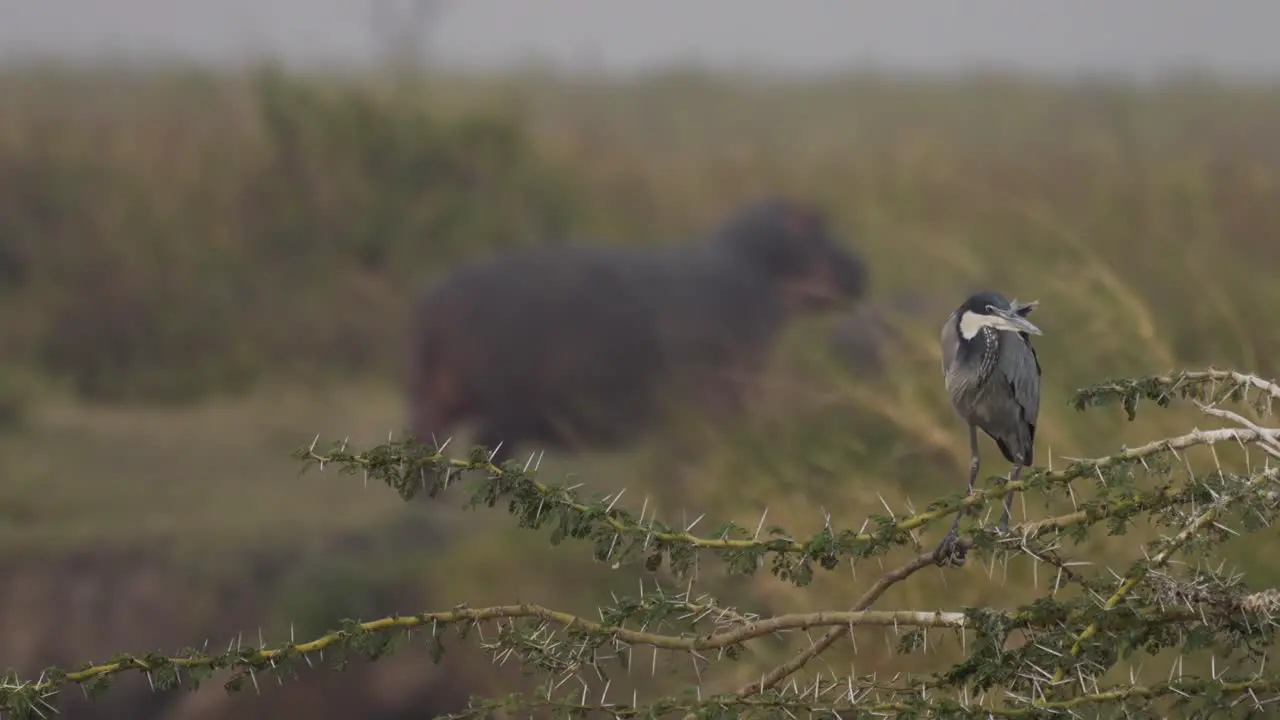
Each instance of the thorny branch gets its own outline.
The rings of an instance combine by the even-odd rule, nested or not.
[[[851,625],[842,625],[831,628],[809,647],[802,650],[789,660],[766,673],[756,682],[747,685],[739,690],[739,694],[750,695],[775,687],[778,683],[791,676],[811,660],[824,652],[849,630],[851,631]],[[918,556],[910,562],[881,576],[872,587],[867,590],[853,606],[853,611],[863,611],[880,598],[889,587],[904,580],[916,572],[935,563],[933,553],[925,553]]]
[[[760,539],[761,527],[754,533],[728,522],[706,537],[668,527],[654,518],[636,517],[618,503],[621,493],[592,503],[584,501],[572,488],[544,484],[513,462],[497,467],[482,448],[475,448],[467,460],[453,459],[411,441],[391,442],[363,453],[350,453],[344,442],[326,454],[317,452],[315,443],[294,455],[308,465],[338,465],[342,471],[382,480],[407,499],[424,490],[433,498],[463,473],[484,474],[468,505],[483,503],[491,507],[504,498],[522,526],[536,528],[556,523],[551,539],[556,545],[566,536],[595,540],[598,559],[618,562],[618,555],[647,555],[648,568],[654,570],[666,553],[677,575],[689,568],[695,552],[710,549],[730,564],[730,572],[754,572],[766,556],[774,555],[774,573],[803,586],[810,578],[814,559],[827,569],[835,568],[839,557],[865,558],[882,554],[895,545],[916,544],[913,532],[965,508],[980,507],[1015,490],[1064,488],[1079,478],[1102,478],[1107,473],[1146,464],[1193,447],[1228,443],[1253,444],[1276,439],[1259,429],[1227,428],[1205,431],[1197,428],[1184,435],[1152,442],[1100,458],[1076,459],[1060,470],[1035,469],[1018,482],[1006,483],[1002,477],[988,489],[976,489],[972,495],[932,503],[927,511],[905,516],[870,515],[858,530],[825,527],[807,540],[794,539],[778,526],[767,528],[768,539]],[[1150,397],[1167,406],[1170,397],[1236,396],[1244,388],[1277,386],[1236,373],[1209,371],[1107,383],[1080,391],[1071,403],[1080,408],[1122,399],[1127,409],[1141,397]],[[1055,529],[1044,525],[1037,532]],[[1222,381],[1224,387],[1208,387]]]
[[[351,453],[344,443],[324,453],[313,444],[295,454],[301,461],[383,481],[408,499],[423,489],[434,497],[463,474],[480,473],[470,504],[503,502],[524,528],[551,528],[553,544],[569,537],[592,541],[597,559],[619,566],[637,558],[653,571],[666,559],[677,577],[685,577],[700,552],[725,559],[730,573],[752,574],[771,557],[771,573],[801,587],[811,580],[814,561],[825,569],[886,553],[897,544],[920,548],[914,532],[938,519],[1018,490],[1071,497],[1072,512],[1021,523],[1005,538],[978,531],[962,539],[966,549],[1026,556],[1058,573],[1051,591],[1031,604],[1012,608],[871,609],[889,588],[935,562],[927,552],[880,576],[848,610],[760,616],[686,593],[642,592],[640,598],[617,598],[594,620],[534,604],[454,609],[363,622],[343,621],[341,628],[307,642],[230,648],[215,656],[189,649],[173,656],[124,654],[71,672],[52,667],[30,682],[10,672],[0,683],[0,711],[21,719],[48,715],[57,691],[69,683],[100,691],[111,676],[130,671],[144,672],[157,689],[197,685],[215,670],[230,669],[229,692],[268,674],[279,678],[298,661],[329,653],[381,656],[415,633],[426,636],[434,660],[441,659],[445,631],[497,626],[481,643],[497,663],[514,658],[546,680],[540,695],[476,701],[461,717],[479,717],[496,708],[544,708],[566,716],[593,712],[610,717],[656,717],[690,712],[701,718],[810,713],[844,717],[1046,717],[1106,708],[1134,715],[1156,700],[1179,712],[1261,708],[1280,694],[1280,680],[1265,672],[1265,653],[1275,638],[1280,590],[1249,590],[1238,575],[1174,562],[1174,555],[1205,551],[1229,536],[1267,528],[1280,512],[1279,473],[1269,461],[1280,458],[1280,434],[1219,405],[1248,400],[1266,418],[1280,386],[1253,376],[1213,369],[1102,383],[1078,392],[1072,402],[1078,409],[1119,401],[1131,418],[1143,398],[1164,407],[1177,397],[1193,399],[1206,415],[1233,426],[1191,432],[1098,458],[1073,460],[1064,469],[1032,471],[1021,481],[935,502],[920,514],[870,516],[858,530],[825,528],[804,541],[761,522],[754,534],[729,522],[706,536],[667,526],[643,512],[634,517],[614,495],[587,501],[574,488],[545,484],[514,462],[498,468],[481,447],[463,461],[406,440]],[[629,658],[640,646],[690,656],[696,669],[704,651],[737,660],[753,640],[826,627],[824,635],[737,691],[712,696],[700,687],[685,696],[625,704],[608,701],[607,664]],[[965,657],[942,673],[878,680],[874,675],[817,677],[804,685],[791,677],[856,628],[871,625],[903,631],[900,652],[930,651],[929,631],[970,637]],[[1081,540],[1101,522],[1115,535],[1142,518],[1178,531],[1150,544],[1127,571],[1110,578],[1063,554],[1063,539]],[[1209,678],[1187,675],[1180,655],[1166,682],[1102,687],[1098,680],[1125,657],[1171,647],[1211,650]],[[1230,444],[1262,451],[1266,464],[1240,472],[1225,470],[1213,448]],[[1183,452],[1207,446],[1215,463],[1211,472],[1196,473]],[[1073,483],[1091,480],[1095,496],[1081,499]],[[594,681],[601,698],[594,705],[588,694]],[[1018,647],[1008,645],[1014,631],[1025,639]],[[1257,670],[1239,672],[1243,662],[1258,662]],[[1141,478],[1155,478],[1155,487],[1138,487]],[[1181,482],[1173,480],[1180,465],[1187,471]]]
[[[21,689],[47,698],[59,685],[87,683],[129,671],[146,672],[158,688],[177,683],[180,670],[231,668],[250,674],[278,670],[277,664],[292,658],[321,654],[325,650],[362,637],[369,648],[386,646],[375,644],[394,632],[429,628],[432,641],[437,643],[446,626],[528,618],[558,625],[595,638],[600,644],[614,642],[687,652],[725,648],[785,630],[830,626],[845,630],[854,627],[952,628],[974,627],[972,617],[960,611],[863,611],[796,613],[757,621],[705,601],[691,602],[678,596],[665,598],[663,603],[620,603],[621,614],[633,619],[645,619],[645,614],[665,604],[665,609],[684,609],[700,620],[707,619],[738,626],[731,630],[702,634],[665,634],[632,630],[617,624],[593,621],[533,604],[467,608],[390,617],[361,623],[347,622],[344,628],[305,642],[269,647],[232,648],[218,656],[191,651],[175,657],[121,656],[109,662],[62,674],[49,673],[36,682],[0,684],[0,698],[5,690]],[[1230,598],[1202,598],[1208,608],[1149,608],[1146,620],[1154,624],[1207,622],[1208,615],[1227,615],[1239,613],[1270,614],[1280,610],[1280,590],[1268,590]],[[1060,622],[1060,618],[1023,611],[1002,614],[1013,628]],[[498,642],[492,648],[498,655],[511,649],[508,643]],[[739,691],[739,695],[748,696],[758,693]],[[870,603],[866,597],[859,604]]]
[[[1224,496],[1198,516],[1174,537],[1168,540],[1158,554],[1147,563],[1139,565],[1126,577],[1119,587],[1103,606],[1103,610],[1110,610],[1123,601],[1126,595],[1153,569],[1164,567],[1172,555],[1191,539],[1193,535],[1202,531],[1216,521],[1222,510],[1236,498]],[[1275,481],[1280,474],[1273,468],[1269,468],[1251,479],[1245,486],[1244,491]],[[1092,637],[1097,631],[1097,622],[1090,624],[1076,639],[1072,646],[1070,654],[1073,658],[1080,653],[1082,643]],[[1053,683],[1060,682],[1065,674],[1065,667],[1059,666],[1053,677]],[[1239,497],[1248,496],[1242,492]]]
[[[702,699],[693,698],[669,699],[645,706],[614,703],[514,697],[474,703],[471,709],[442,717],[453,720],[487,717],[490,710],[515,707],[558,710],[566,717],[580,717],[590,713],[613,718],[643,718],[687,713],[684,717],[737,718],[749,712],[763,713],[763,717],[798,717],[798,713],[811,713],[821,717],[881,720],[888,717],[968,719],[1076,717],[1081,711],[1103,707],[1113,711],[1129,710],[1129,715],[1160,717],[1151,713],[1149,702],[1173,698],[1188,706],[1195,697],[1218,697],[1234,704],[1242,699],[1266,697],[1280,691],[1280,680],[1254,678],[1239,681],[1209,680],[1188,680],[1151,685],[1134,684],[1102,689],[1060,701],[1047,702],[1033,708],[995,702],[958,701],[907,696],[892,690],[878,692],[874,684],[864,685],[828,681],[820,682],[802,694],[749,696],[730,694]],[[1256,710],[1265,703],[1259,700],[1246,706]],[[903,696],[898,699],[881,699],[880,695]]]

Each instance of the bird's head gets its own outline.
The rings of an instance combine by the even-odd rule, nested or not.
[[[956,314],[959,333],[963,339],[970,340],[984,327],[1018,333],[1039,335],[1043,332],[1027,319],[1027,315],[1038,305],[1038,300],[1023,304],[1016,300],[1010,301],[1001,294],[993,291],[983,291],[971,295],[958,309]]]

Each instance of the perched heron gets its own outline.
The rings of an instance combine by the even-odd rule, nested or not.
[[[1006,460],[1013,465],[1008,481],[1017,482],[1022,467],[1031,465],[1039,406],[1041,369],[1029,336],[1043,333],[1025,317],[1037,306],[1038,301],[1026,303],[1011,302],[998,292],[984,291],[972,295],[950,315],[941,332],[942,368],[950,401],[957,412],[968,424],[971,460],[967,494],[971,494],[980,466],[977,430],[981,430],[994,440]],[[1002,534],[1008,531],[1012,493],[1005,495],[999,529]],[[956,539],[961,513],[957,515],[939,549],[949,547]]]

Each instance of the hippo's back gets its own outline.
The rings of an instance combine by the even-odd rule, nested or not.
[[[557,445],[575,441],[597,444],[618,441],[644,419],[656,381],[663,371],[663,359],[643,270],[652,264],[652,258],[637,251],[574,247],[522,251],[458,269],[426,293],[417,308],[411,373],[412,403],[436,403],[440,422],[476,420],[486,434]]]

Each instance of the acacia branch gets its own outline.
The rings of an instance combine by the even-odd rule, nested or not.
[[[1181,532],[1166,541],[1163,548],[1149,562],[1136,564],[1101,608],[1107,612],[1120,603],[1147,575],[1152,569],[1163,567],[1173,555],[1195,535],[1214,523],[1224,508],[1248,494],[1252,490],[1274,480],[1279,476],[1275,468],[1267,468],[1248,480],[1237,493],[1224,495],[1203,512],[1185,525]],[[1274,454],[1280,431],[1264,429],[1236,414],[1200,403],[1196,403],[1202,410],[1214,417],[1231,419],[1245,425],[1245,429],[1236,431],[1248,434],[1250,442],[1255,443]],[[1094,636],[1098,628],[1096,621],[1089,624],[1075,639],[1069,651],[1069,658],[1077,658],[1085,642]],[[1236,373],[1222,373],[1242,384],[1247,382],[1255,387],[1259,384],[1270,392],[1280,393],[1280,386]],[[1065,676],[1066,663],[1059,663],[1050,682],[1057,685]],[[1197,373],[1193,381],[1213,376],[1214,370],[1207,373]],[[1209,432],[1222,433],[1234,429],[1227,428]],[[1192,434],[1205,433],[1196,428]],[[1240,440],[1242,445],[1247,441]]]
[[[830,647],[854,626],[891,626],[941,628],[965,628],[965,615],[960,612],[896,611],[867,611],[892,586],[936,562],[933,553],[924,553],[882,576],[858,598],[850,610],[781,615],[761,620],[734,614],[735,630],[707,635],[683,636],[644,632],[593,621],[535,604],[521,604],[423,613],[406,616],[394,616],[350,625],[303,643],[288,643],[278,648],[239,649],[233,656],[190,653],[172,657],[123,655],[116,660],[72,672],[49,673],[39,681],[22,685],[28,692],[42,696],[67,683],[83,683],[131,671],[150,673],[169,667],[186,670],[227,668],[245,671],[261,670],[284,658],[318,654],[361,633],[381,633],[427,627],[455,624],[531,617],[606,639],[670,650],[701,651],[724,648],[785,630],[830,627],[818,640],[738,692],[749,695],[773,688]],[[1120,502],[1092,513],[1083,511],[1015,526],[1014,530],[1027,537],[1101,519],[1132,507],[1174,504],[1183,494],[1164,490],[1152,494],[1145,502]],[[699,616],[720,611],[712,606],[679,603]],[[974,541],[966,537],[959,540],[969,549]],[[1172,614],[1169,619],[1186,620],[1191,616]]]
[[[1164,548],[1147,563],[1140,563],[1128,574],[1114,593],[1103,605],[1103,610],[1110,610],[1120,603],[1147,574],[1150,570],[1164,566],[1172,555],[1195,535],[1214,523],[1224,508],[1250,490],[1277,479],[1280,475],[1275,468],[1268,468],[1250,479],[1235,497],[1225,496],[1191,521],[1174,537],[1166,541]],[[1097,621],[1089,624],[1076,638],[1070,650],[1070,657],[1077,657],[1084,643],[1098,631]],[[1066,671],[1065,665],[1060,664],[1053,675],[1052,684],[1062,681]]]
[[[846,632],[846,627],[832,627],[810,646],[799,652],[791,658],[764,674],[760,679],[741,688],[738,692],[743,695],[751,695],[774,687],[780,682],[798,671],[811,660],[824,652]],[[863,611],[881,597],[888,588],[935,562],[934,553],[924,553],[900,567],[881,576],[874,585],[865,592],[852,607],[853,612]]]
[[[507,700],[474,702],[470,709],[442,717],[452,720],[486,717],[493,709],[532,708],[560,710],[574,716],[597,714],[618,718],[660,717],[676,713],[702,714],[717,711],[745,712],[770,711],[775,714],[817,713],[842,718],[880,718],[905,715],[916,718],[988,720],[992,718],[1042,718],[1048,713],[1071,716],[1083,709],[1093,706],[1148,704],[1152,701],[1169,698],[1184,700],[1196,697],[1224,696],[1229,697],[1252,696],[1254,710],[1261,710],[1275,698],[1264,698],[1259,695],[1280,692],[1280,679],[1261,675],[1243,680],[1214,680],[1185,679],[1157,685],[1124,685],[1082,694],[1068,699],[1031,704],[997,704],[979,701],[938,703],[904,688],[885,688],[870,682],[835,679],[804,691],[750,696],[727,694],[704,699],[667,700],[645,706],[634,706],[622,703],[552,700],[544,698],[512,698]],[[898,696],[893,699],[879,699],[880,695]]]
[[[1166,382],[1174,389],[1185,383],[1196,383],[1230,381],[1246,387],[1252,387],[1262,391],[1276,399],[1280,399],[1280,385],[1274,382],[1265,380],[1253,374],[1246,374],[1234,371],[1226,371],[1211,368],[1203,371],[1187,371],[1167,376],[1162,376],[1155,378]]]
[[[1143,398],[1155,401],[1159,406],[1167,406],[1175,396],[1190,397],[1210,403],[1225,399],[1244,399],[1251,388],[1261,392],[1258,410],[1270,415],[1272,401],[1280,398],[1280,385],[1253,375],[1210,368],[1202,371],[1190,371],[1128,379],[1116,379],[1076,391],[1071,401],[1072,406],[1082,410],[1091,405],[1100,405],[1113,400],[1121,400],[1130,419],[1134,418],[1138,399]]]
[[[1268,450],[1275,444],[1280,431],[1264,429],[1226,411],[1218,411],[1214,416],[1239,418],[1246,429],[1227,428],[1205,431],[1198,428],[1179,437],[1151,442],[1134,448],[1126,448],[1112,456],[1076,462],[1100,470],[1120,462],[1144,459],[1162,452],[1183,450],[1199,445],[1212,445],[1232,441],[1242,444],[1256,443]],[[1023,523],[1013,528],[1013,535],[1022,537],[1022,541],[1071,526],[1095,522],[1122,511],[1141,509],[1151,510],[1174,505],[1185,499],[1189,491],[1173,492],[1166,488],[1162,488],[1145,499],[1115,503],[1108,507],[1082,510],[1056,517]],[[809,646],[763,675],[760,679],[741,688],[739,693],[750,694],[774,687],[834,644],[846,631],[842,628],[832,628]],[[933,553],[925,553],[899,568],[884,575],[852,609],[856,611],[865,610],[891,585],[902,580],[933,562]],[[975,495],[996,497],[1024,487],[1027,480],[1000,486],[988,492],[975,491]],[[1086,640],[1098,631],[1096,623],[1092,623],[1077,640],[1072,651],[1073,656],[1078,654],[1081,641]],[[1123,587],[1108,602],[1106,609],[1114,607],[1135,584],[1136,580],[1127,587]],[[1073,479],[1070,468],[1056,477],[1052,475],[1043,476],[1051,481],[1064,482]],[[972,548],[974,541],[966,536],[957,541],[964,551]],[[1280,386],[1253,378],[1260,385],[1280,393]],[[1199,374],[1199,379],[1213,379],[1215,372]],[[1251,378],[1231,372],[1243,382]],[[1213,521],[1215,515],[1204,519],[1205,524]],[[1061,666],[1054,682],[1061,680]]]
[[[1237,413],[1225,409],[1203,404],[1197,403],[1201,410],[1211,416],[1237,423],[1258,435],[1257,444],[1268,454],[1275,458],[1280,459],[1280,430],[1265,429]]]
[[[1061,471],[1040,473],[1016,483],[1008,483],[985,491],[979,490],[955,504],[920,513],[897,522],[896,531],[906,532],[964,507],[1022,489],[1038,479],[1062,484],[1083,476],[1096,474],[1122,463],[1140,461],[1167,452],[1175,452],[1202,445],[1213,445],[1227,442],[1248,444],[1268,440],[1267,431],[1233,428],[1206,431],[1197,429],[1178,437],[1151,442],[1101,458],[1077,460]],[[1023,541],[1072,526],[1091,524],[1109,518],[1144,510],[1157,510],[1186,501],[1192,489],[1177,492],[1163,488],[1145,496],[1092,507],[1056,517],[1023,523],[1012,530]],[[715,549],[768,549],[780,553],[806,552],[807,545],[787,540],[763,541],[697,537],[687,532],[655,532],[641,525],[628,524],[624,515],[607,515],[606,522],[615,530],[633,533],[644,532],[656,538],[686,543],[695,547]],[[742,693],[756,693],[775,686],[832,646],[846,630],[842,627],[833,627],[811,645],[742,689]],[[933,553],[925,553],[879,579],[849,611],[864,612],[891,586],[934,562]],[[593,507],[567,500],[567,506],[584,513],[593,512]],[[530,479],[531,484],[542,494],[552,495],[556,490]],[[869,533],[853,534],[855,540],[871,541],[874,537]],[[959,541],[967,550],[974,545],[973,538],[965,537]],[[449,461],[454,469],[469,466],[461,461]],[[502,473],[500,468],[488,465],[489,472]],[[318,461],[331,462],[331,458],[315,455]]]
[[[172,657],[124,655],[115,660],[71,672],[47,671],[40,681],[16,684],[11,688],[0,687],[0,701],[7,691],[20,690],[32,696],[45,697],[67,683],[81,684],[131,671],[150,674],[166,668],[187,670],[228,668],[248,671],[263,670],[284,659],[318,654],[329,648],[346,644],[361,634],[385,634],[395,631],[430,627],[436,637],[441,626],[502,620],[537,619],[594,636],[604,641],[615,640],[634,645],[689,652],[721,649],[781,631],[836,625],[845,626],[899,626],[939,628],[964,626],[966,619],[963,613],[918,611],[848,612],[833,611],[782,615],[749,623],[733,630],[703,635],[665,635],[597,622],[535,604],[518,604],[473,609],[465,608],[403,616],[393,616],[349,625],[306,642],[285,644],[279,647],[234,649],[220,656],[194,652]]]
[[[1034,484],[1063,485],[1080,478],[1093,476],[1122,464],[1147,460],[1167,452],[1176,452],[1194,447],[1225,443],[1256,444],[1274,440],[1268,431],[1243,428],[1222,428],[1208,431],[1197,429],[1177,437],[1154,441],[1104,457],[1075,459],[1065,468],[1055,471],[1038,469],[1016,482],[1001,482],[987,489],[975,488],[971,494],[954,500],[938,502],[933,509],[901,518],[891,518],[880,533],[847,530],[838,532],[826,528],[813,539],[803,542],[783,537],[768,539],[742,539],[698,536],[686,531],[655,528],[654,521],[637,521],[623,508],[603,502],[593,506],[582,502],[569,490],[548,485],[526,475],[518,478],[517,484],[529,488],[545,505],[562,507],[591,522],[599,522],[615,534],[642,538],[644,550],[658,542],[704,550],[811,555],[822,554],[815,548],[830,546],[833,539],[838,548],[847,552],[859,547],[863,556],[886,547],[885,537],[898,542],[912,540],[912,531],[964,509],[1002,498],[1005,494],[1026,490]],[[481,470],[494,479],[506,477],[511,471],[495,465],[489,460],[462,460],[447,457],[435,450],[416,460],[418,464],[444,470],[445,484],[454,473]],[[362,470],[367,474],[386,471],[383,460],[361,453],[353,454],[341,449],[325,454],[317,453],[314,444],[297,454],[298,458],[320,465],[337,464]],[[399,458],[400,471],[404,472],[404,460]]]
[[[23,720],[52,707],[46,701],[67,683],[81,683],[91,692],[109,677],[128,671],[143,672],[161,690],[181,684],[180,671],[196,682],[218,668],[234,670],[227,690],[260,672],[281,672],[292,660],[356,650],[376,659],[395,638],[423,628],[438,662],[443,630],[451,626],[463,631],[492,622],[498,626],[498,639],[481,643],[498,661],[514,654],[534,669],[562,675],[541,698],[516,704],[623,717],[656,717],[686,709],[717,718],[745,713],[790,714],[811,711],[857,718],[893,713],[921,717],[1040,717],[1170,698],[1225,709],[1221,696],[1262,704],[1257,694],[1277,690],[1276,678],[1180,678],[1167,684],[1099,688],[1095,679],[1129,653],[1179,645],[1264,651],[1275,639],[1277,624],[1269,617],[1280,605],[1280,590],[1243,593],[1239,577],[1204,568],[1176,577],[1161,570],[1195,538],[1221,539],[1223,514],[1249,496],[1261,501],[1247,506],[1245,533],[1275,521],[1277,494],[1258,491],[1280,475],[1275,467],[1248,475],[1193,473],[1178,488],[1171,480],[1169,456],[1190,448],[1228,443],[1256,446],[1280,459],[1280,430],[1266,429],[1232,412],[1198,402],[1203,412],[1241,427],[1194,431],[1099,458],[1076,460],[1058,471],[1035,470],[1019,481],[932,504],[927,511],[902,517],[871,516],[859,532],[824,529],[803,543],[774,527],[763,540],[730,523],[704,537],[629,513],[617,503],[620,494],[597,502],[582,501],[573,489],[544,484],[509,463],[500,468],[480,449],[467,460],[454,460],[410,442],[390,443],[356,454],[341,447],[319,454],[313,445],[295,455],[303,460],[377,477],[410,498],[432,473],[431,494],[444,490],[459,471],[486,472],[472,502],[506,502],[523,527],[553,526],[552,543],[566,537],[594,539],[598,559],[608,559],[618,545],[620,563],[638,548],[649,554],[645,565],[654,570],[663,557],[693,561],[697,550],[710,550],[731,561],[730,572],[753,572],[766,553],[775,553],[773,572],[803,586],[812,560],[831,570],[841,556],[856,560],[914,540],[913,531],[929,522],[1017,491],[1052,489],[1095,475],[1102,492],[1064,515],[1020,523],[1002,543],[1012,551],[1049,562],[1086,592],[1075,597],[1054,593],[1011,611],[982,608],[942,611],[872,610],[887,589],[937,561],[933,553],[922,554],[878,578],[848,610],[785,614],[767,618],[660,592],[600,609],[599,621],[529,603],[394,616],[366,622],[343,621],[343,627],[308,642],[230,649],[218,656],[184,649],[172,657],[122,655],[72,672],[50,667],[36,682],[23,682],[11,674],[0,680],[0,708]],[[643,707],[587,702],[587,681],[580,677],[583,695],[577,703],[552,691],[588,666],[603,674],[611,650],[643,646],[686,654],[697,662],[705,650],[736,658],[746,644],[763,636],[826,627],[822,637],[735,693],[709,698],[660,699]],[[934,679],[896,678],[888,685],[851,676],[812,680],[802,692],[793,680],[783,692],[780,684],[858,626],[911,627],[903,646],[913,653],[931,629],[969,630],[975,637],[969,657]],[[1071,572],[1052,535],[1074,527],[1073,536],[1104,520],[1117,532],[1143,512],[1181,530],[1152,546],[1160,551],[1112,580]],[[1218,400],[1256,394],[1268,401],[1280,397],[1280,386],[1246,374],[1212,370],[1108,383],[1080,393],[1077,405],[1121,397],[1129,414],[1140,397],[1165,404],[1176,395]],[[1069,699],[1045,697],[1044,680],[1060,685],[1069,668],[1081,673],[1080,694]],[[1155,489],[1139,490],[1132,484],[1139,467],[1164,478]],[[996,547],[986,532],[960,538],[963,549]],[[1022,631],[1028,642],[1010,648],[1009,632]],[[475,708],[503,705],[482,700]]]
[[[666,634],[634,630],[615,624],[598,622],[536,604],[529,603],[475,608],[465,608],[388,617],[349,625],[306,642],[285,644],[278,647],[233,649],[220,656],[193,652],[176,656],[128,656],[73,672],[49,672],[40,681],[16,685],[42,697],[69,683],[80,684],[130,671],[154,673],[168,666],[191,671],[198,668],[260,670],[286,658],[315,655],[365,634],[379,634],[430,627],[436,637],[443,626],[504,620],[537,619],[593,636],[603,642],[614,640],[631,645],[686,652],[718,650],[784,631],[831,627],[820,641],[762,678],[760,682],[739,690],[739,694],[752,695],[773,687],[831,644],[836,638],[855,627],[894,627],[963,629],[972,625],[966,613],[958,611],[884,611],[854,610],[783,614],[757,621],[735,615],[735,621],[744,623],[732,630],[707,634]],[[887,588],[932,563],[931,555],[922,555],[911,562],[885,575],[856,602],[855,607],[869,607]],[[1268,614],[1280,604],[1280,590],[1266,590],[1236,597],[1218,611]],[[1188,622],[1207,617],[1193,608],[1173,607],[1147,613],[1143,620],[1151,623]],[[1037,621],[1030,613],[1020,611],[1003,613],[1016,627],[1033,627]],[[712,615],[715,607],[688,603],[671,603],[702,610],[701,616]]]

